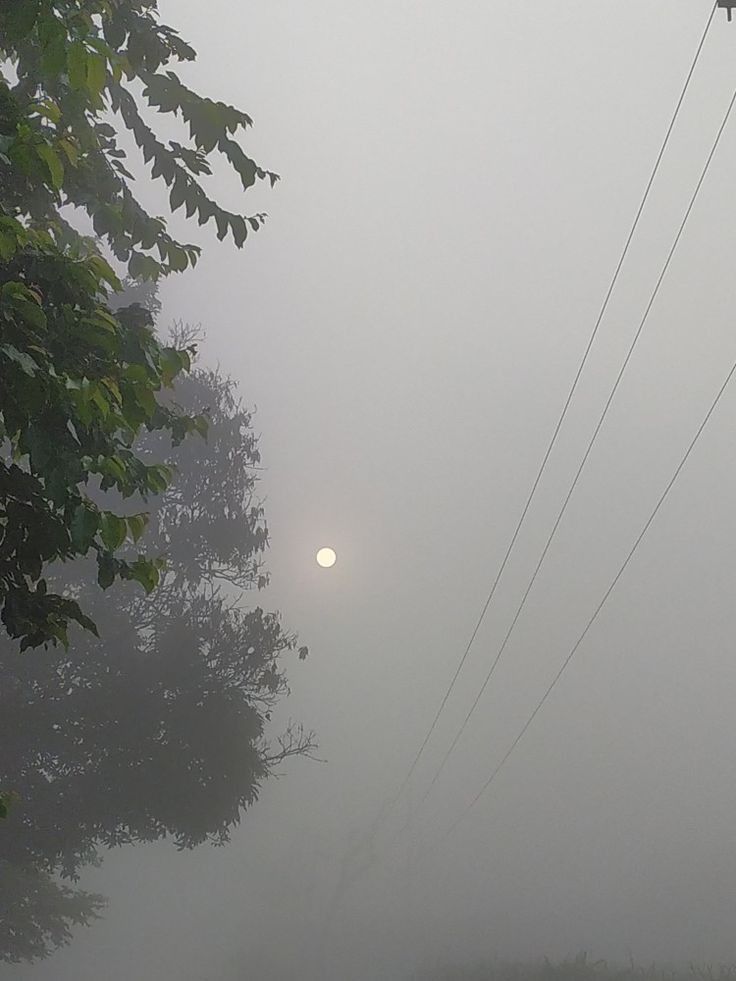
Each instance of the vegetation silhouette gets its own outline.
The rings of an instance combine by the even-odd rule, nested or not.
[[[154,502],[143,538],[150,553],[166,558],[158,588],[147,596],[127,583],[106,594],[97,588],[94,562],[82,561],[53,569],[54,588],[79,598],[95,619],[101,636],[77,630],[66,652],[34,649],[20,656],[7,639],[0,648],[0,783],[19,795],[0,834],[0,860],[17,895],[0,908],[0,958],[11,960],[42,958],[68,939],[70,925],[89,922],[101,911],[101,898],[70,890],[56,876],[73,880],[108,847],[169,838],[178,848],[191,848],[207,841],[222,845],[258,796],[261,785],[288,756],[312,754],[315,744],[313,734],[292,723],[272,742],[265,733],[276,704],[288,691],[283,663],[288,655],[304,658],[308,653],[284,627],[278,614],[242,602],[246,593],[267,585],[262,562],[269,538],[263,508],[256,495],[260,454],[250,412],[241,405],[233,382],[216,372],[197,367],[177,385],[173,396],[186,412],[207,414],[208,439],[186,441],[172,451],[165,436],[150,432],[135,445],[142,460],[171,465],[175,479]],[[175,343],[190,343],[193,333],[179,329]],[[134,513],[138,501],[127,502]]]
[[[690,964],[683,968],[652,964],[644,966],[638,965],[632,960],[626,965],[591,959],[585,951],[576,956],[556,963],[546,958],[537,961],[521,962],[512,962],[494,959],[471,965],[439,966],[417,970],[412,981],[733,981],[736,976],[736,967],[731,965],[700,965]]]
[[[412,981],[733,981],[736,976],[736,967],[728,964],[704,965],[689,964],[680,968],[656,964],[638,965],[632,960],[627,964],[616,964],[603,960],[593,960],[584,950],[575,957],[554,963],[546,957],[540,960],[519,962],[494,959],[471,965],[441,966],[417,970]]]

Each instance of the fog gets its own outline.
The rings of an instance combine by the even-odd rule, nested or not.
[[[199,59],[180,74],[198,90],[245,108],[255,119],[246,148],[283,177],[274,189],[254,188],[248,210],[268,210],[269,220],[241,251],[174,217],[174,231],[205,246],[197,268],[163,283],[159,324],[202,324],[201,362],[231,375],[254,416],[264,463],[258,486],[270,527],[269,583],[256,602],[280,613],[311,653],[287,666],[291,695],[278,703],[273,732],[293,718],[318,734],[317,759],[287,759],[224,846],[179,851],[169,842],[113,848],[79,883],[110,898],[104,916],[46,962],[0,969],[2,981],[404,980],[425,965],[591,954],[622,962],[736,962],[733,596],[736,391],[727,391],[646,537],[561,680],[486,795],[465,811],[528,717],[592,614],[675,470],[735,356],[736,120],[726,131],[614,402],[516,629],[471,723],[425,802],[418,804],[502,642],[646,306],[736,84],[736,26],[719,10],[666,156],[564,427],[515,549],[463,671],[409,785],[393,802],[461,657],[511,538],[602,303],[711,6],[679,0],[502,4],[432,0],[203,3],[166,1],[160,11],[197,49]],[[319,569],[313,555],[324,544],[339,555],[333,570]],[[237,184],[216,174],[215,187],[237,209]],[[378,813],[371,863],[360,864]]]

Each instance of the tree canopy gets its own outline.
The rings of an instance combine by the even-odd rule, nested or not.
[[[83,560],[54,570],[59,589],[71,590],[94,617],[101,637],[86,633],[52,659],[42,648],[11,657],[7,640],[0,643],[0,784],[19,794],[0,834],[0,858],[30,889],[35,874],[51,915],[74,922],[72,912],[92,918],[99,907],[87,896],[70,892],[52,874],[75,878],[101,848],[167,838],[183,849],[208,841],[223,843],[257,797],[262,783],[286,757],[311,753],[314,736],[287,722],[274,740],[266,733],[275,706],[288,690],[283,664],[286,656],[307,656],[276,614],[243,602],[244,592],[266,584],[262,560],[269,539],[263,509],[255,494],[259,453],[250,414],[239,402],[233,384],[215,372],[196,369],[177,383],[174,396],[190,414],[208,412],[208,440],[187,440],[172,451],[157,432],[142,439],[136,449],[147,462],[164,461],[176,472],[173,481],[152,504],[150,522],[140,541],[168,556],[158,588],[147,596],[127,584],[105,594],[96,587],[93,562]],[[68,939],[64,932],[41,931],[45,917],[37,912],[21,933],[32,940],[34,958]],[[12,959],[18,948],[0,909],[0,958]]]
[[[132,191],[133,178],[125,163],[128,153],[121,147],[120,130],[129,132],[150,168],[150,177],[167,185],[171,210],[184,209],[188,218],[196,214],[199,224],[215,223],[219,238],[230,236],[238,247],[259,227],[264,215],[243,216],[226,210],[205,192],[200,178],[211,173],[211,159],[215,151],[238,173],[244,191],[263,178],[273,183],[279,178],[247,156],[233,136],[253,124],[246,112],[202,96],[183,84],[171,65],[195,60],[196,51],[158,18],[156,0],[6,0],[0,8],[0,51],[11,61],[18,80],[11,85],[6,75],[0,87],[3,125],[1,141],[0,175],[3,208],[13,217],[22,214],[78,244],[80,238],[61,215],[64,205],[72,205],[89,214],[95,233],[105,241],[134,278],[156,278],[163,272],[182,271],[197,261],[199,247],[177,241],[168,234],[165,220],[147,213]],[[150,111],[179,117],[189,130],[189,145],[158,138],[149,121]]]
[[[51,875],[38,869],[26,868],[6,862],[0,862],[0,879],[2,886],[0,893],[0,960],[12,963],[35,960],[49,956],[61,946],[70,942],[73,927],[86,926],[99,917],[105,903],[104,897],[67,886]]]
[[[93,554],[96,560],[98,584],[106,589],[117,579],[135,579],[148,591],[157,585],[162,567],[158,556],[119,550],[139,538],[146,524],[145,512],[123,516],[108,508],[94,490],[112,491],[142,501],[167,489],[172,474],[163,463],[145,464],[133,447],[140,432],[157,431],[178,443],[189,433],[206,431],[205,419],[181,412],[161,395],[190,364],[192,350],[160,344],[142,306],[112,312],[111,297],[121,287],[117,275],[100,252],[99,240],[132,277],[151,280],[195,265],[200,249],[172,238],[162,217],[150,215],[136,198],[120,134],[129,133],[154,179],[167,187],[170,208],[215,226],[220,239],[229,235],[239,248],[265,216],[230,213],[207,195],[200,180],[210,172],[213,155],[219,155],[238,173],[244,190],[260,179],[277,180],[248,157],[234,137],[252,123],[246,113],[199,95],[183,84],[171,66],[195,58],[194,50],[158,18],[156,0],[5,0],[0,6],[0,442],[0,609],[5,629],[24,648],[66,640],[71,619],[93,632],[95,623],[75,596],[53,592],[44,573],[50,563]],[[150,122],[157,113],[179,116],[190,135],[183,143],[160,140]],[[81,234],[78,219],[86,215],[98,240]]]

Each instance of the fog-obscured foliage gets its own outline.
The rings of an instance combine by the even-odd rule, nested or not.
[[[418,971],[411,981],[732,981],[736,975],[736,967],[729,965],[689,965],[682,967],[663,966],[656,964],[642,966],[631,962],[626,965],[611,963],[604,960],[594,960],[584,952],[573,958],[555,962],[545,958],[535,962],[508,962],[495,960],[469,965],[453,965]]]
[[[526,610],[457,752],[423,805],[423,795],[498,650],[637,326],[733,89],[735,26],[718,13],[632,251],[526,527],[423,764],[385,830],[400,837],[332,908],[345,852],[399,786],[447,685],[501,562],[598,312],[711,6],[691,0],[456,5],[445,1],[208,4],[161,0],[162,12],[198,45],[200,57],[181,71],[185,83],[252,108],[257,118],[255,156],[276,162],[286,178],[276,195],[254,190],[254,208],[271,208],[274,219],[245,254],[215,242],[190,274],[170,278],[161,290],[167,317],[207,323],[207,363],[225,363],[258,411],[268,469],[262,484],[273,532],[267,609],[281,608],[319,654],[291,675],[293,713],[318,725],[324,766],[292,766],[285,780],[270,780],[228,848],[178,852],[164,841],[116,850],[77,884],[110,897],[109,915],[44,964],[0,968],[3,981],[302,981],[394,981],[503,976],[492,956],[523,965],[506,976],[540,978],[539,954],[558,960],[585,947],[615,964],[736,962],[733,743],[733,635],[734,529],[733,402],[724,403],[599,621],[495,785],[440,845],[519,731],[595,607],[666,483],[734,356],[736,222],[732,221],[734,129],[729,126],[627,376]],[[220,199],[239,190],[239,178],[216,171],[209,184]],[[319,545],[335,547],[339,562],[327,572],[313,562]],[[612,981],[615,971],[587,966],[574,976]],[[156,186],[137,183],[156,214]],[[187,233],[181,207],[171,232]]]
[[[2,949],[0,959],[15,964],[49,956],[59,947],[72,941],[72,927],[87,925],[99,916],[105,905],[104,897],[82,890],[70,888],[46,872],[31,868],[25,868],[3,860],[0,864],[0,929],[2,933]]]
[[[277,615],[245,600],[245,595],[268,581],[262,563],[269,539],[263,510],[255,492],[260,454],[250,414],[241,404],[233,382],[217,372],[199,368],[178,385],[174,396],[180,404],[209,417],[208,438],[189,439],[175,449],[155,432],[140,440],[138,451],[143,459],[171,463],[176,475],[167,491],[150,504],[150,520],[144,539],[147,548],[167,561],[159,587],[148,597],[132,587],[104,593],[98,589],[91,562],[56,569],[57,588],[80,599],[99,625],[100,639],[79,631],[66,651],[37,649],[21,655],[3,640],[0,659],[0,785],[14,789],[19,798],[6,820],[0,840],[0,860],[23,888],[7,885],[7,903],[0,911],[0,959],[39,957],[69,938],[65,924],[84,921],[98,910],[97,902],[54,885],[50,872],[73,878],[106,847],[167,838],[183,849],[209,841],[222,845],[258,796],[262,783],[286,757],[310,752],[313,736],[293,724],[272,741],[265,732],[275,705],[288,692],[284,661],[289,654],[307,656]]]

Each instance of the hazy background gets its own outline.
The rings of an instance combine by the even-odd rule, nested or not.
[[[183,854],[161,845],[115,852],[82,883],[111,897],[107,917],[44,965],[0,971],[3,981],[201,981],[406,978],[418,962],[481,956],[561,956],[586,947],[599,957],[736,961],[736,844],[734,582],[736,389],[727,396],[632,565],[560,685],[493,789],[452,836],[415,866],[408,864],[407,838],[399,839],[343,900],[319,965],[317,943],[342,857],[404,775],[460,656],[509,540],[602,300],[709,11],[707,0],[470,2],[168,1],[161,12],[199,50],[198,62],[182,72],[199,90],[242,107],[256,118],[247,146],[284,177],[276,189],[253,192],[248,210],[268,209],[271,222],[239,252],[203,234],[206,249],[197,270],[165,284],[163,325],[178,317],[207,329],[202,358],[235,376],[262,432],[272,582],[261,602],[280,611],[313,653],[290,668],[293,693],[283,710],[318,731],[324,764],[296,761],[265,792],[228,847]],[[418,821],[411,838],[433,840],[475,795],[575,641],[663,489],[736,354],[736,119],[727,133],[627,375],[518,630],[470,728]],[[491,614],[408,796],[418,798],[482,679],[511,618],[648,298],[736,83],[736,28],[719,13],[653,197],[557,451]],[[339,552],[334,570],[318,570],[313,552],[326,543]],[[390,825],[406,818],[406,797]]]

